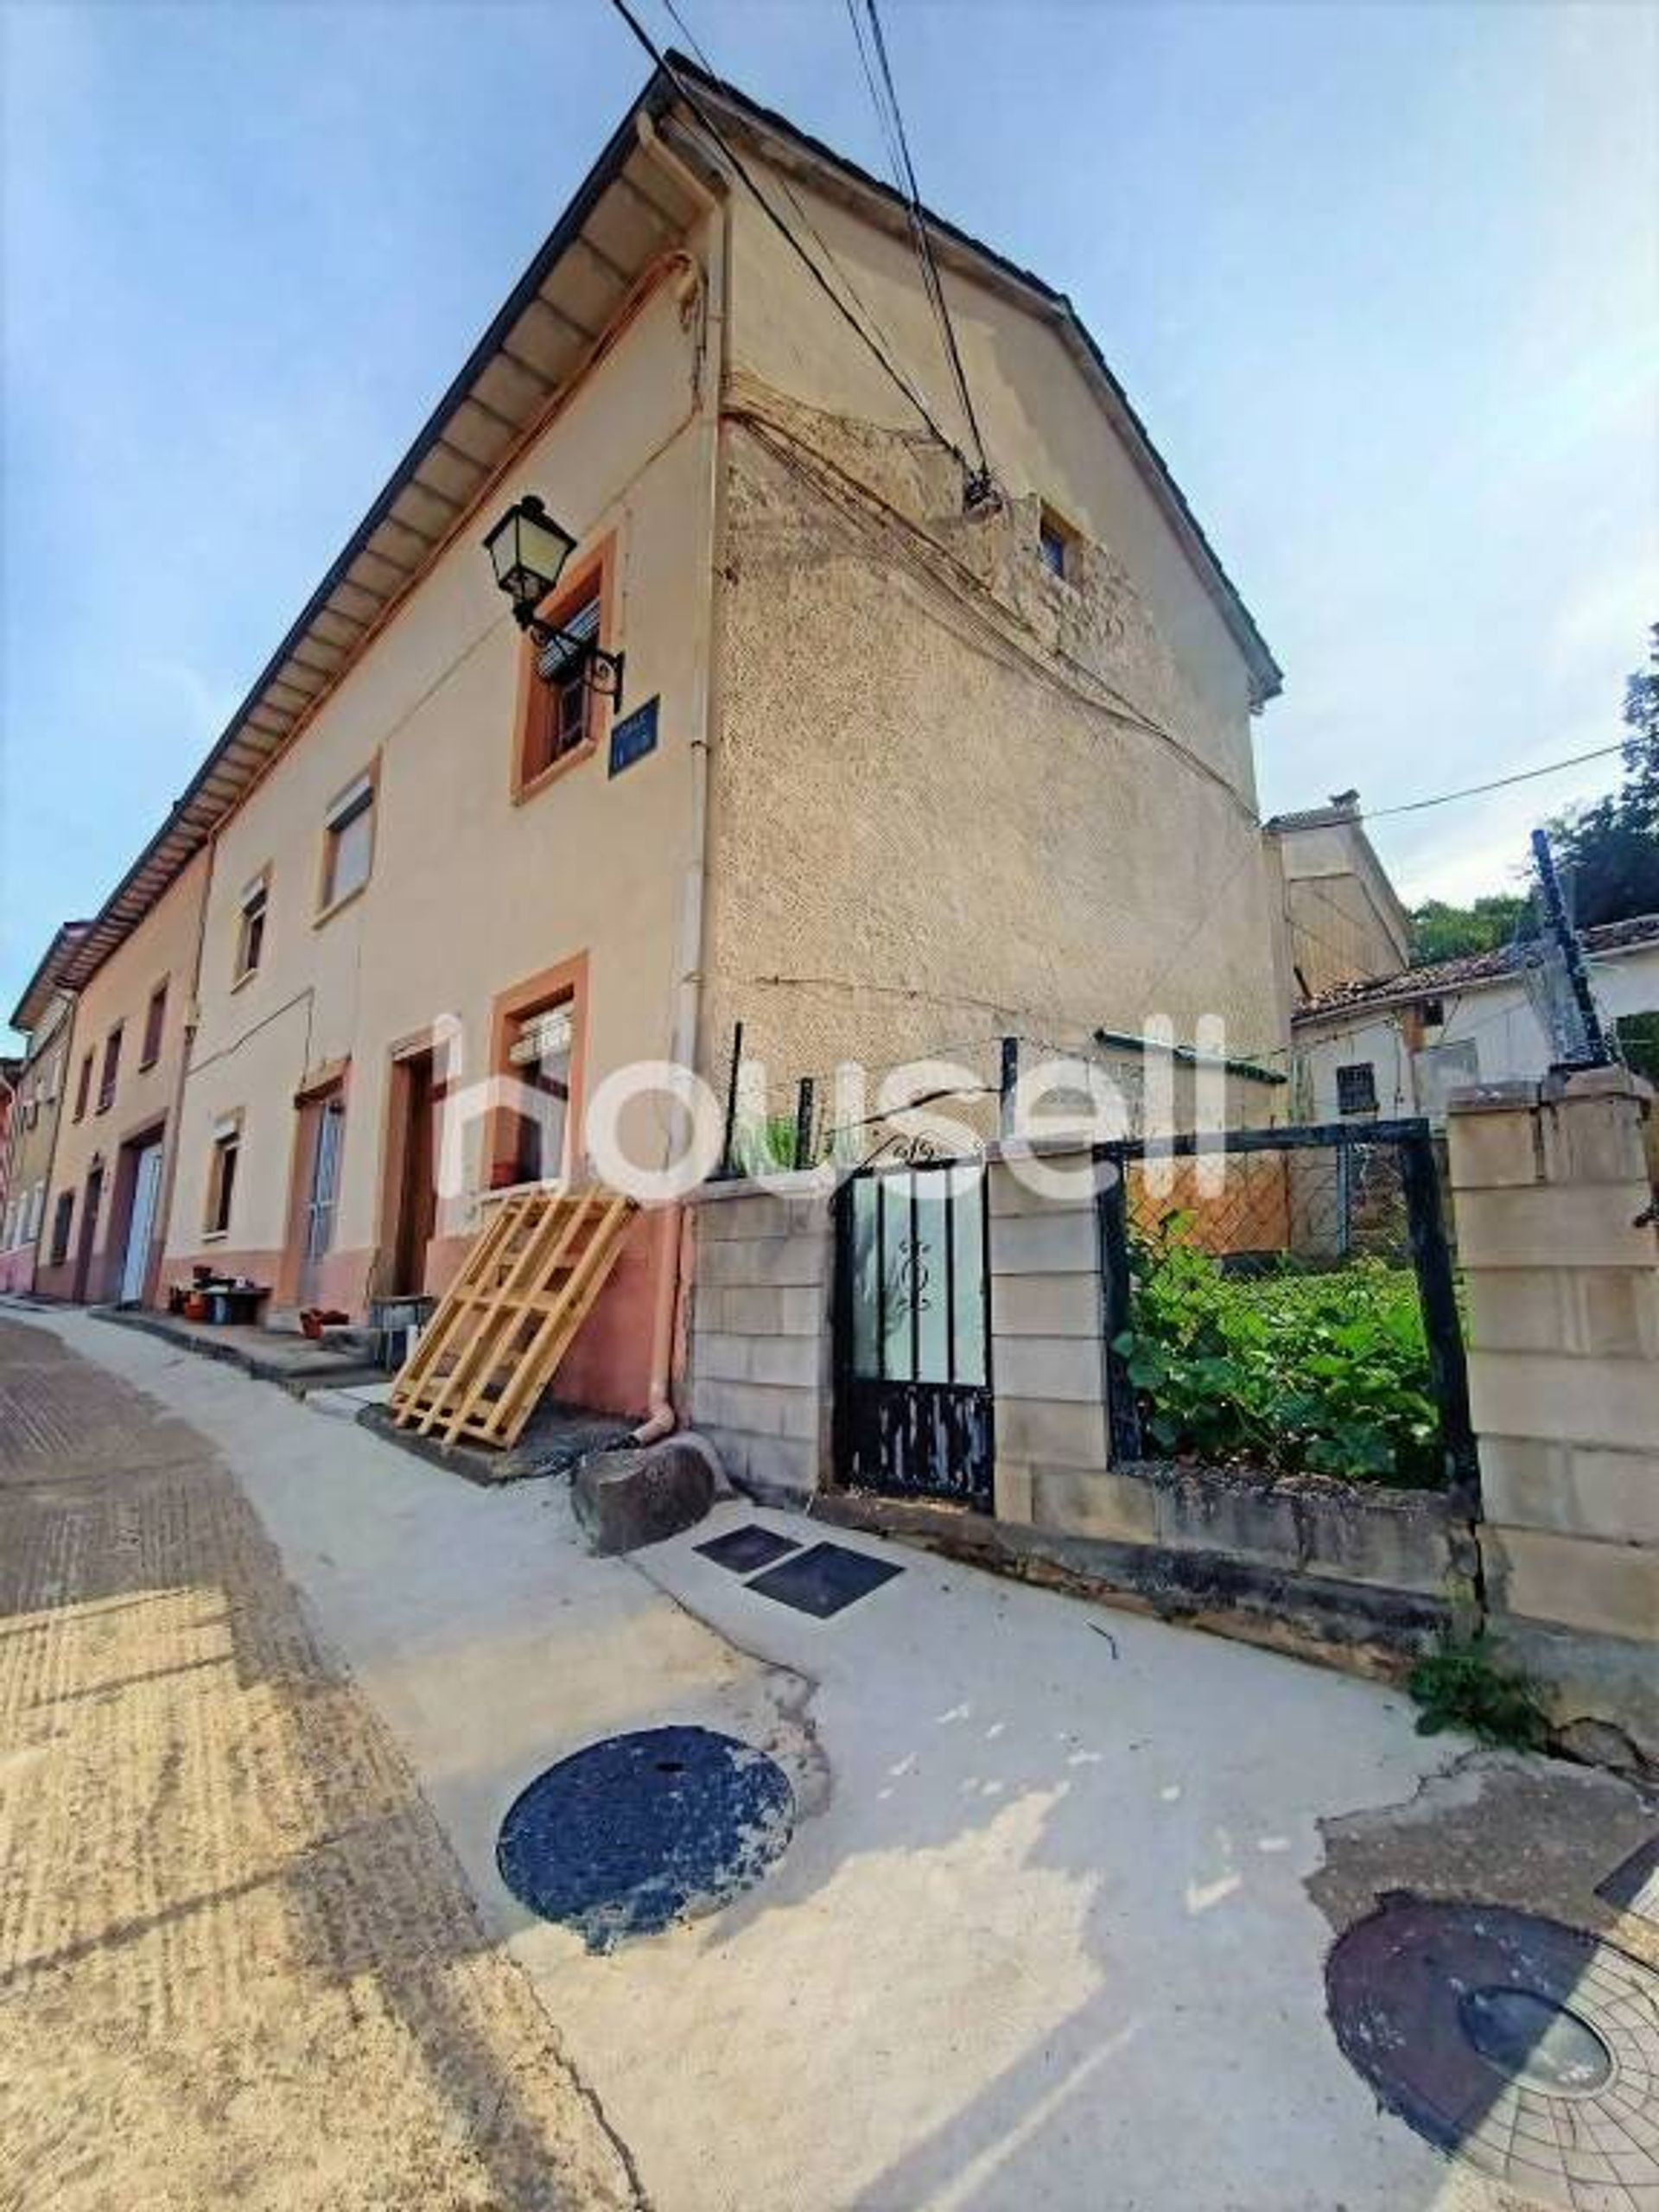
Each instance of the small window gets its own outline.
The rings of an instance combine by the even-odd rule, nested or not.
[[[1044,564],[1052,575],[1064,580],[1070,577],[1073,563],[1072,550],[1076,535],[1051,508],[1045,506],[1040,511],[1039,534],[1039,551]]]
[[[50,1252],[52,1265],[62,1264],[68,1255],[74,1206],[73,1191],[65,1191],[60,1194],[54,1206]]]
[[[372,771],[359,777],[334,802],[326,818],[321,906],[326,912],[363,887],[369,879],[372,855],[375,787]]]
[[[97,1110],[100,1115],[108,1110],[113,1103],[116,1091],[123,1036],[122,1025],[118,1024],[109,1033],[105,1042],[99,1089]]]
[[[223,1236],[229,1230],[240,1143],[240,1117],[232,1116],[224,1118],[214,1128],[209,1169],[205,1230],[209,1236]]]
[[[1365,1062],[1338,1066],[1336,1071],[1338,1111],[1344,1116],[1374,1113],[1378,1109],[1374,1063]]]
[[[261,962],[266,924],[269,891],[269,872],[255,879],[244,890],[240,898],[236,957],[236,981],[239,982],[257,970]]]
[[[73,1115],[76,1122],[84,1119],[89,1103],[94,1056],[89,1049],[82,1058],[79,1073]]]
[[[583,747],[592,736],[594,696],[586,679],[591,664],[589,649],[599,643],[601,602],[597,588],[572,612],[561,617],[558,626],[573,643],[550,682],[538,671],[531,678],[535,688],[531,702],[521,768],[521,782],[529,784],[563,760]]]
[[[518,1015],[509,1028],[506,1073],[520,1086],[506,1116],[510,1147],[507,1161],[498,1172],[498,1180],[529,1183],[557,1179],[563,1172],[576,1014],[575,995],[568,995],[550,1005]]]
[[[168,986],[163,982],[152,991],[147,1009],[140,1065],[146,1070],[155,1065],[160,1055],[164,1029]]]

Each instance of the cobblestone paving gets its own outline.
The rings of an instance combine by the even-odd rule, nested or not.
[[[520,1974],[490,1942],[438,1827],[378,1720],[320,1652],[260,1524],[211,1447],[194,1431],[39,1330],[0,1319],[0,2206],[36,2212],[189,2212],[211,2205],[471,2212],[639,2204],[629,2166]]]

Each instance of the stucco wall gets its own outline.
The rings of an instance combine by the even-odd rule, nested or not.
[[[1236,1052],[1282,1052],[1285,1014],[1274,980],[1273,901],[1255,812],[1246,664],[1055,330],[986,289],[949,279],[992,462],[1013,499],[1002,516],[964,520],[960,474],[776,241],[740,202],[734,212],[733,378],[729,397],[703,1049],[722,1068],[734,1018],[779,1084],[849,1055],[879,1064],[1010,1030],[1071,1046],[1096,1025],[1137,1031],[1150,1013],[1169,1014],[1185,1039],[1201,1014],[1220,1014]],[[809,197],[812,213],[910,372],[937,388],[938,342],[906,250],[833,204]],[[1040,501],[1077,531],[1065,581],[1051,575],[1037,550]]]
[[[1298,996],[1316,995],[1339,983],[1393,974],[1407,963],[1410,951],[1408,918],[1385,877],[1357,821],[1337,821],[1305,825],[1274,826],[1269,832],[1269,842],[1282,882],[1290,963]]]
[[[347,1063],[340,1192],[327,1294],[353,1312],[360,1307],[384,1235],[382,1174],[391,1048],[447,1016],[455,1021],[451,1090],[489,1071],[494,999],[526,979],[586,954],[585,1089],[626,1060],[664,1056],[670,1046],[683,874],[690,857],[690,761],[707,622],[708,448],[694,373],[702,337],[700,298],[683,306],[663,281],[539,441],[488,493],[448,551],[219,836],[207,901],[199,1031],[182,1109],[180,1166],[168,1242],[174,1273],[201,1252],[212,1128],[221,1114],[245,1115],[233,1219],[215,1258],[276,1280],[294,1190],[296,1089],[314,1072]],[[478,541],[499,510],[524,490],[537,490],[581,539],[571,565],[613,536],[613,643],[627,652],[626,710],[659,696],[658,748],[613,779],[607,775],[605,715],[595,753],[517,805],[511,775],[524,647]],[[320,922],[317,894],[325,810],[335,793],[372,763],[378,776],[372,874],[362,894]],[[255,977],[234,985],[238,899],[245,885],[268,866],[271,880],[264,959]],[[477,1224],[476,1188],[484,1172],[481,1116],[472,1114],[465,1148],[471,1195],[441,1206],[437,1227],[448,1261]]]
[[[4,1216],[0,1217],[0,1291],[22,1294],[34,1288],[38,1249],[50,1236],[48,1187],[67,1088],[72,1080],[69,1041],[71,1004],[61,997],[53,1001],[29,1039],[9,1134],[10,1150]]]
[[[76,1001],[64,1115],[54,1164],[37,1284],[45,1295],[73,1295],[87,1177],[95,1161],[102,1164],[104,1179],[85,1294],[94,1300],[116,1295],[130,1209],[130,1158],[123,1162],[123,1149],[141,1137],[164,1136],[170,1148],[174,1114],[192,1008],[201,913],[210,858],[205,850],[188,865],[145,918],[94,975]],[[50,1264],[51,1222],[60,1192],[74,1193],[74,1214],[68,1251],[61,1265]],[[118,1021],[124,1033],[114,1096],[107,1109],[98,1103],[106,1038]],[[151,993],[164,983],[168,995],[158,1052],[148,1067],[142,1063]],[[92,1070],[86,1113],[75,1117],[81,1065],[90,1052]],[[163,1187],[152,1237],[158,1250],[165,1224],[165,1155]]]

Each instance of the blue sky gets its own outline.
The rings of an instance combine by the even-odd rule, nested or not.
[[[1219,0],[1003,7],[887,0],[888,39],[925,194],[938,208],[1070,291],[1153,430],[1288,673],[1286,694],[1255,726],[1264,806],[1305,805],[1352,783],[1378,808],[1559,758],[1617,737],[1619,693],[1659,608],[1659,11],[1643,5]],[[642,79],[645,60],[604,3],[3,5],[3,687],[0,1007],[9,1007],[58,919],[94,910],[175,795],[543,234]],[[841,0],[683,1],[696,36],[734,81],[874,168],[880,144]],[[1376,827],[1376,841],[1407,895],[1465,896],[1509,881],[1537,814],[1605,787],[1617,762]]]

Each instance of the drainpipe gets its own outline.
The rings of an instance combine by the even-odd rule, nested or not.
[[[681,1065],[696,1068],[700,1010],[708,821],[708,757],[714,709],[714,645],[717,615],[716,563],[721,531],[720,411],[727,380],[729,210],[663,142],[648,115],[636,118],[636,134],[641,150],[709,219],[703,404],[706,415],[707,616],[696,657],[690,731],[690,854],[683,876],[671,1059]],[[679,1423],[672,1396],[680,1293],[685,1278],[683,1205],[677,1200],[665,1211],[657,1259],[647,1415],[632,1436],[637,1445],[651,1444],[671,1433]]]

